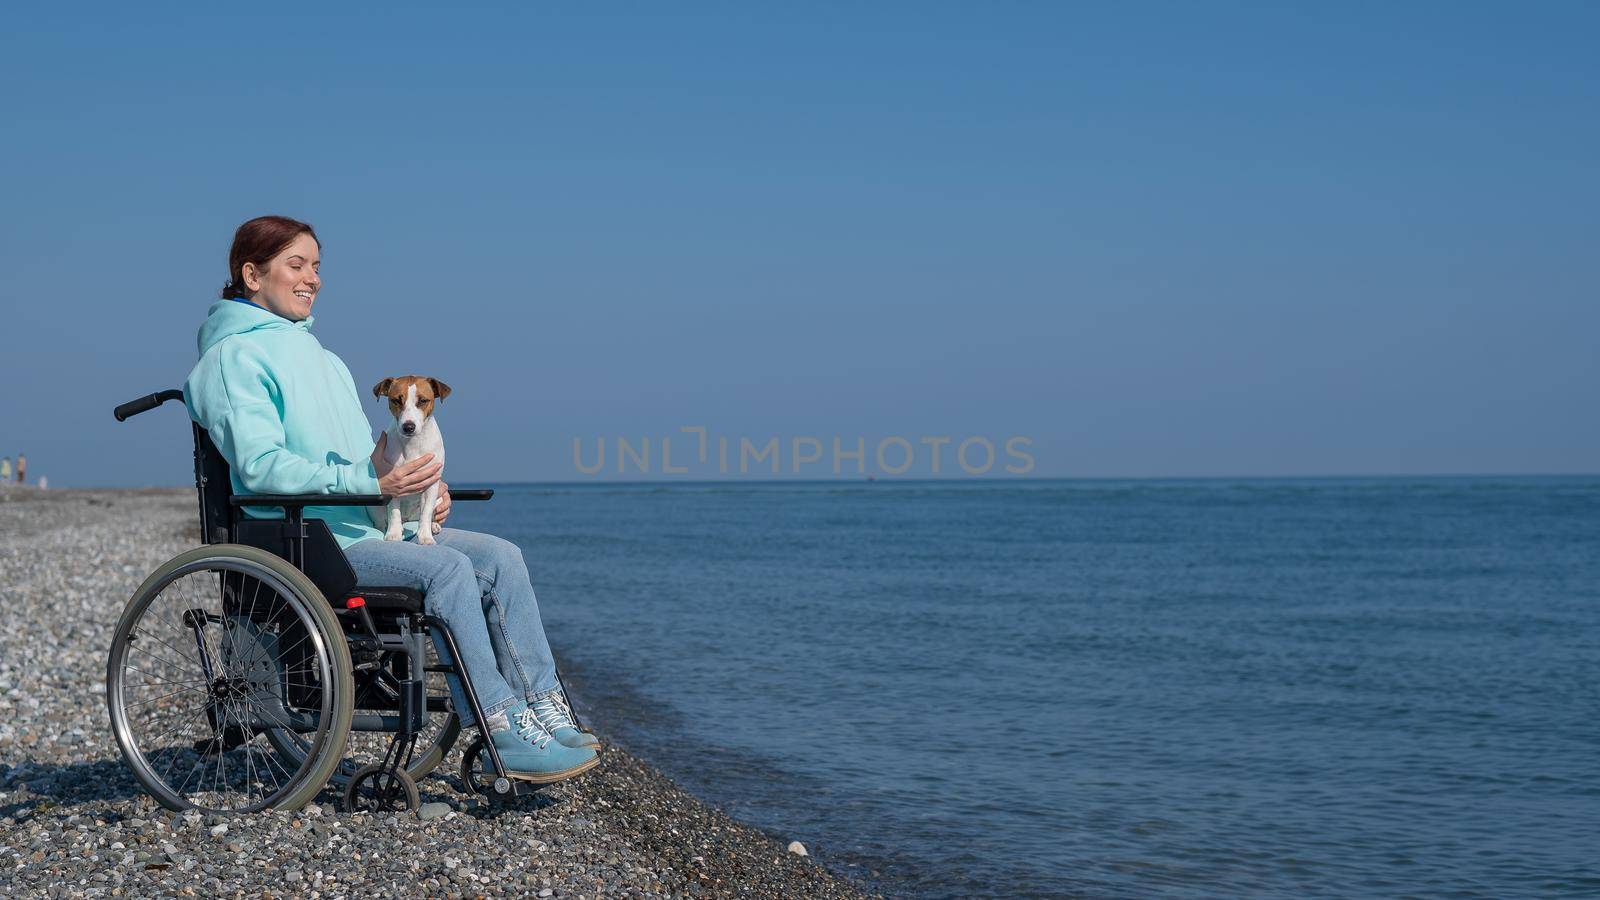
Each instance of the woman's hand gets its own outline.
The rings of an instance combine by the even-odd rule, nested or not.
[[[382,431],[370,458],[374,466],[376,476],[381,479],[391,468],[385,458],[387,439],[387,431]]]
[[[447,484],[441,479],[439,483],[440,490],[434,512],[433,519],[434,523],[442,526],[447,517],[451,501]]]
[[[420,493],[438,481],[443,464],[433,462],[433,454],[425,454],[417,459],[396,465],[386,474],[379,478],[380,493],[392,495],[397,497]]]

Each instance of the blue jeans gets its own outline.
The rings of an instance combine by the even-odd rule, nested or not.
[[[426,611],[448,622],[485,715],[490,715],[513,706],[519,699],[532,703],[558,686],[555,667],[524,558],[518,546],[492,535],[444,527],[436,537],[437,546],[423,546],[410,541],[362,540],[345,550],[360,586],[405,586],[424,591]],[[465,727],[474,724],[469,703],[453,675],[449,680],[455,708]],[[452,661],[440,635],[433,636],[440,660],[448,664]]]

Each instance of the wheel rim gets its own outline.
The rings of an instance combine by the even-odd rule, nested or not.
[[[334,722],[336,686],[329,647],[306,598],[269,567],[247,559],[215,557],[189,561],[142,591],[130,606],[112,646],[110,694],[113,729],[135,774],[164,805],[218,811],[255,811],[272,806],[301,785],[325,745]],[[295,728],[309,751],[294,767],[277,755],[263,734],[267,723]]]

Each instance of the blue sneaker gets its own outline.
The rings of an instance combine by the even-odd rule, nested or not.
[[[594,735],[577,729],[562,689],[556,688],[529,705],[539,720],[539,724],[561,744],[570,748],[587,748],[599,750],[602,742]]]
[[[558,742],[540,723],[537,715],[526,704],[519,704],[507,710],[488,716],[488,735],[498,752],[509,777],[536,783],[552,783],[573,777],[595,766],[599,761],[598,755],[593,749],[568,747]]]

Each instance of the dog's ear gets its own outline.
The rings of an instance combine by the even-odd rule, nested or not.
[[[435,393],[435,398],[441,400],[447,397],[451,392],[451,388],[446,384],[434,378],[429,378],[430,383]]]
[[[372,392],[375,398],[381,398],[385,396],[395,380],[391,378],[385,378],[372,388]]]

